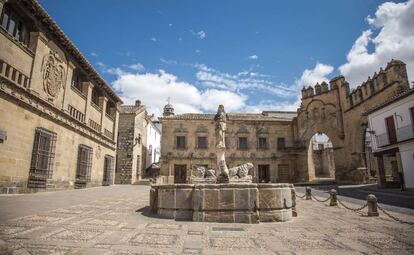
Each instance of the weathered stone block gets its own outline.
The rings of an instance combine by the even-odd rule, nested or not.
[[[175,208],[178,209],[192,209],[193,207],[193,197],[192,199],[193,193],[193,189],[176,189],[175,194],[175,200],[176,200],[175,204]]]
[[[235,202],[234,195],[234,189],[221,189],[219,193],[219,208],[217,209],[223,210],[227,210],[225,209],[232,210],[234,209]]]
[[[203,210],[217,210],[219,207],[219,197],[220,193],[219,189],[206,189],[202,191],[203,193],[202,198],[203,202],[202,207]]]
[[[158,208],[166,208],[171,209],[175,208],[175,189],[159,189],[158,194]]]

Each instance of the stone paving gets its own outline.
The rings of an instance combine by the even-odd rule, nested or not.
[[[0,196],[0,243],[3,250],[8,249],[14,254],[240,254],[414,254],[414,227],[394,222],[384,216],[376,217],[366,217],[340,207],[330,207],[325,203],[297,199],[298,217],[287,223],[230,224],[183,222],[157,218],[148,213],[148,204],[149,186],[110,186],[81,190],[43,193],[39,194]],[[406,220],[414,221],[414,216],[397,213],[392,213]],[[349,206],[359,206],[348,202]]]

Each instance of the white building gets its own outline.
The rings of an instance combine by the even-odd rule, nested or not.
[[[369,124],[369,133],[371,134],[372,150],[377,161],[378,169],[377,179],[379,187],[396,187],[400,185],[400,175],[402,174],[406,188],[410,189],[414,189],[414,87],[391,98],[384,103],[367,112]]]
[[[151,164],[160,162],[159,161],[160,155],[161,134],[159,122],[150,119],[148,120],[147,129],[147,151],[146,164],[146,168],[147,168],[152,165]]]

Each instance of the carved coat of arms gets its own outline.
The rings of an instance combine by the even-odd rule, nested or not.
[[[45,92],[49,95],[51,99],[54,99],[58,94],[60,90],[64,85],[65,79],[65,70],[63,62],[57,53],[51,51],[50,54],[45,55],[43,62],[42,68],[43,82]]]

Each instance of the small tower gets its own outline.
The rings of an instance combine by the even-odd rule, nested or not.
[[[163,115],[164,117],[174,115],[174,109],[172,105],[170,103],[170,98],[168,98],[168,102],[164,107]]]

